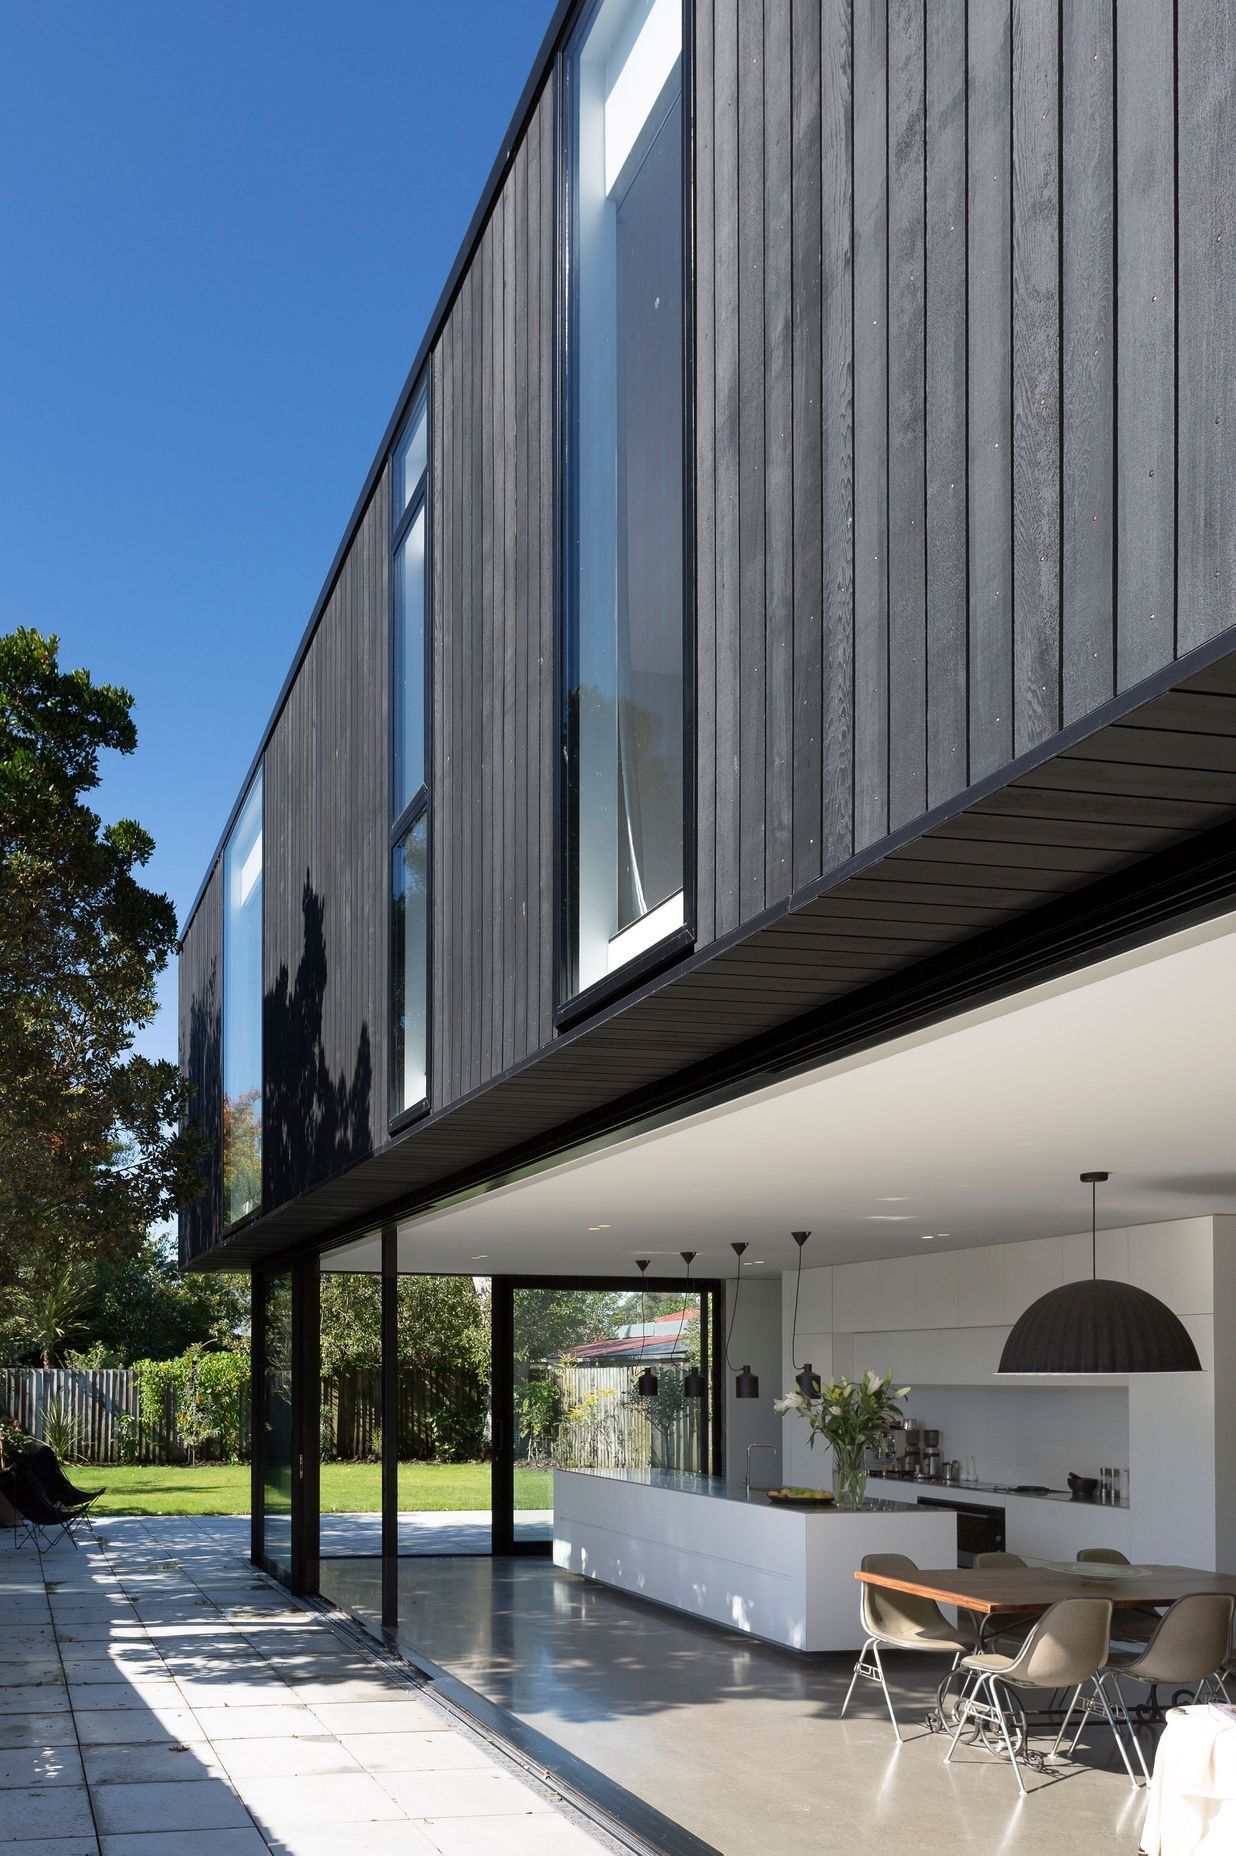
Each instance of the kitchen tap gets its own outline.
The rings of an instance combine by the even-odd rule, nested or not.
[[[746,1473],[745,1492],[748,1496],[752,1492],[751,1465],[752,1453],[757,1450],[769,1450],[775,1453],[778,1447],[770,1444],[757,1442],[748,1445],[746,1455]]]

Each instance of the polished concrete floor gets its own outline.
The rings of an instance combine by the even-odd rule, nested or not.
[[[1132,1791],[1105,1728],[1084,1737],[1076,1759],[1049,1775],[1026,1774],[1030,1795],[1021,1801],[1009,1766],[978,1749],[964,1747],[946,1769],[943,1743],[920,1725],[941,1671],[937,1658],[889,1658],[906,1742],[897,1746],[878,1690],[864,1685],[844,1722],[838,1717],[853,1658],[829,1656],[802,1658],[559,1572],[544,1560],[445,1559],[404,1561],[400,1576],[401,1639],[729,1856],[903,1856],[961,1851],[993,1856],[1136,1856],[1146,1794]],[[375,1604],[379,1561],[334,1562],[335,1601],[364,1614]]]
[[[492,1545],[491,1514],[487,1509],[462,1511],[401,1511],[398,1517],[399,1554],[490,1554]],[[328,1558],[381,1554],[381,1516],[374,1512],[350,1513],[322,1514],[320,1518],[320,1554]],[[552,1510],[527,1509],[516,1511],[514,1531],[517,1542],[552,1539]],[[290,1544],[290,1524],[287,1531]]]

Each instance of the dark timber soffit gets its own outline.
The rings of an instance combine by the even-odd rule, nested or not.
[[[194,1262],[231,1268],[407,1216],[613,1137],[883,1041],[1236,907],[1236,658],[1228,656],[978,798],[792,909],[784,908],[741,937],[705,949],[642,988],[598,1021],[572,1029],[545,1051],[297,1200],[290,1200]]]

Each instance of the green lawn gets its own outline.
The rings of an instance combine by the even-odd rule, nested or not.
[[[74,1470],[74,1479],[88,1487],[106,1485],[106,1493],[92,1510],[96,1514],[242,1514],[250,1510],[250,1473],[247,1465],[208,1465],[195,1468],[89,1464]],[[399,1474],[399,1506],[402,1511],[487,1510],[490,1505],[490,1465],[481,1462],[464,1464],[401,1463]],[[380,1510],[380,1467],[374,1463],[334,1463],[321,1466],[321,1507],[323,1512],[364,1512]],[[547,1508],[553,1506],[549,1472],[524,1469],[516,1474],[516,1507]]]

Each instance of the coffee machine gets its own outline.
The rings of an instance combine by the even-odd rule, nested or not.
[[[908,1478],[916,1477],[921,1473],[922,1457],[922,1431],[917,1418],[907,1416],[902,1419],[900,1428],[893,1431],[894,1452],[896,1459],[896,1470],[899,1475]]]
[[[921,1434],[922,1440],[921,1467],[924,1478],[936,1480],[940,1479],[942,1471],[941,1437],[938,1429],[924,1429]]]

